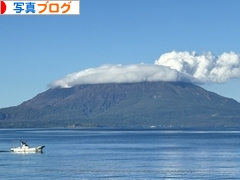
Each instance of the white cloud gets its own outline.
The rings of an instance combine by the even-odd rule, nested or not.
[[[68,75],[64,78],[55,81],[50,84],[50,87],[54,88],[59,86],[64,88],[68,88],[80,84],[86,84],[109,83],[128,83],[139,82],[150,81],[148,82],[157,81],[187,81],[191,78],[167,67],[156,65],[136,64],[138,65],[125,65],[127,66],[119,65],[106,65],[96,68],[92,68],[88,69]]]
[[[197,79],[202,83],[221,83],[225,82],[229,79],[236,78],[240,78],[240,55],[233,52],[227,53],[223,53],[222,55],[218,56],[213,55],[210,51],[202,55],[198,55],[194,52],[191,53],[187,52],[180,52],[172,51],[174,52],[162,54],[159,59],[155,61],[155,64],[171,68],[176,70],[181,73],[186,74],[193,77]]]
[[[60,87],[67,88],[80,84],[87,84],[110,83],[128,83],[150,81],[148,82],[157,81],[180,81],[196,83],[200,84],[213,83],[221,83],[226,81],[232,78],[240,78],[240,55],[236,54],[233,52],[228,53],[224,53],[218,57],[209,52],[202,55],[199,55],[195,52],[190,53],[185,51],[186,52],[178,52],[175,51],[161,55],[159,59],[155,61],[155,64],[149,65],[145,64],[125,65],[127,66],[119,65],[106,65],[96,68],[91,68],[78,72],[70,74],[63,78],[52,82],[49,86],[52,88],[56,87]]]

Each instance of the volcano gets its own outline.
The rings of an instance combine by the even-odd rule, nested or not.
[[[4,128],[15,127],[109,127],[130,128],[141,127],[145,128],[150,127],[168,128],[215,127],[240,127],[240,103],[232,99],[224,97],[212,92],[207,91],[200,87],[190,83],[178,82],[142,82],[140,83],[117,83],[77,85],[70,88],[51,88],[44,92],[37,95],[33,98],[17,106],[0,109],[0,127]]]

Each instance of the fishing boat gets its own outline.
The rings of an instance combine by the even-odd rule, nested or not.
[[[44,147],[46,146],[41,146],[30,148],[26,142],[27,141],[21,141],[21,146],[19,147],[9,149],[11,150],[9,151],[14,152],[26,153],[30,152],[28,153],[33,152],[42,152]]]

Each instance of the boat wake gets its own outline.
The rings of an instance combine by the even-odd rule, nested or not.
[[[0,150],[0,152],[10,152],[12,151],[6,150]]]

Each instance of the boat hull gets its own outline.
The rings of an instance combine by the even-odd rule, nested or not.
[[[39,146],[35,148],[22,147],[12,148],[10,149],[12,153],[13,152],[18,152],[22,153],[29,152],[42,152],[44,147],[46,146]]]

